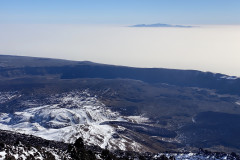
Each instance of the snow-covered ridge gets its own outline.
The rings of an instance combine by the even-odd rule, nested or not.
[[[34,100],[30,101],[23,101],[22,103],[26,106],[30,106],[32,107],[13,113],[0,113],[0,128],[7,130],[16,131],[21,133],[30,134],[44,138],[44,139],[60,141],[73,143],[78,137],[82,137],[87,145],[98,145],[102,148],[125,150],[131,148],[131,150],[140,151],[142,147],[138,143],[130,140],[129,138],[122,135],[117,135],[116,130],[119,128],[107,124],[103,125],[99,124],[106,121],[125,121],[128,119],[133,119],[136,121],[146,121],[146,118],[136,117],[121,117],[118,112],[113,112],[97,99],[97,96],[93,96],[86,90],[84,91],[74,91],[60,94],[52,95],[45,100],[45,104],[40,104],[34,103]]]

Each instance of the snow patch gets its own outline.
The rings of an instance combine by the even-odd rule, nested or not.
[[[173,157],[175,157],[176,160],[207,160],[205,159],[212,160],[222,160],[226,158],[227,159],[229,158],[225,157],[218,158],[213,155],[212,156],[210,155],[205,155],[194,153],[160,153],[156,155],[155,154],[154,159],[158,159],[159,158],[163,155],[164,155],[168,158]]]
[[[239,78],[235,76],[222,76],[219,78],[231,80],[235,80]]]
[[[149,118],[142,116],[129,116],[124,118],[126,119],[130,122],[135,123],[145,123],[149,122]]]
[[[15,98],[17,98],[22,97],[20,96],[22,95],[17,92],[0,92],[0,104],[6,103],[7,102]]]

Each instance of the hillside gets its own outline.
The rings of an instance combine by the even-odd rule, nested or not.
[[[197,152],[199,148],[204,148],[209,150],[229,153],[234,152],[240,153],[239,139],[240,131],[239,127],[240,121],[240,78],[214,73],[189,70],[183,70],[155,68],[138,68],[100,64],[89,62],[68,61],[55,59],[11,56],[3,55],[0,58],[0,125],[1,129],[30,134],[50,140],[68,143],[74,143],[80,136],[87,145],[97,145],[103,149],[144,152],[146,151],[156,153],[169,151],[170,152]]]

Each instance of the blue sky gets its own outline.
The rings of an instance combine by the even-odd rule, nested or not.
[[[154,23],[185,24],[240,24],[240,0],[0,0],[0,23],[4,24],[7,23],[23,23],[66,24],[134,24],[145,23],[149,24]]]

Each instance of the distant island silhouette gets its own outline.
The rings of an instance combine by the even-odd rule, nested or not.
[[[130,27],[170,27],[185,28],[192,28],[196,26],[191,26],[179,25],[175,25],[167,24],[157,23],[155,24],[140,24],[129,26]]]

